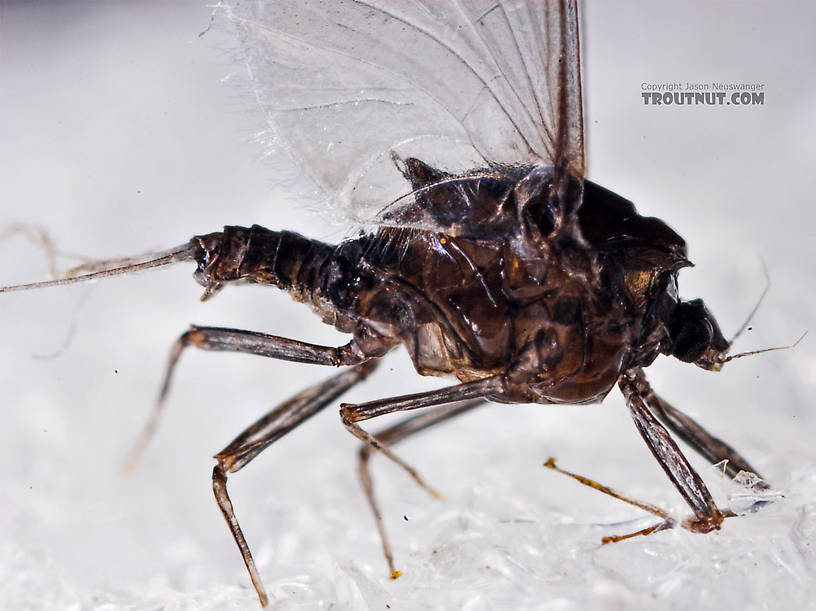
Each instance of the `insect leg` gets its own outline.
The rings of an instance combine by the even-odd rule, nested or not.
[[[342,366],[358,364],[368,359],[357,350],[353,341],[339,347],[320,346],[286,338],[250,331],[224,328],[191,326],[190,330],[182,334],[175,343],[171,352],[160,391],[152,412],[139,437],[132,447],[125,462],[125,470],[133,469],[156,430],[171,383],[172,377],[180,355],[185,348],[192,346],[205,350],[228,351],[247,353],[284,360],[312,364]]]
[[[640,393],[636,383],[637,376],[643,376],[639,370],[632,378],[625,374],[619,379],[619,385],[629,407],[630,412],[641,435],[671,481],[692,510],[695,519],[685,524],[690,530],[703,533],[718,529],[724,518],[700,476],[689,463],[667,431],[652,413]]]
[[[644,376],[640,373],[635,378],[634,382],[641,396],[655,415],[681,439],[687,443],[697,452],[712,463],[719,463],[726,460],[725,471],[732,479],[741,471],[750,472],[758,476],[758,472],[730,445],[708,433],[695,420],[678,410],[654,393]],[[759,482],[759,487],[768,489],[768,484],[764,482]]]
[[[374,435],[381,445],[391,445],[432,426],[448,420],[485,403],[484,399],[474,399],[467,401],[443,406],[428,412],[411,417],[397,424]],[[367,443],[361,447],[359,455],[359,474],[379,533],[384,554],[386,558],[392,580],[397,578],[402,574],[394,568],[392,551],[384,525],[381,512],[374,493],[373,484],[369,469],[369,461],[373,446]]]
[[[239,549],[262,606],[266,606],[268,599],[248,545],[240,527],[227,491],[227,473],[235,473],[245,466],[267,447],[325,407],[343,393],[369,375],[378,366],[378,361],[371,360],[362,363],[300,393],[289,399],[262,417],[240,434],[225,448],[216,455],[217,464],[213,470],[213,489],[217,503]]]
[[[602,544],[618,542],[637,536],[643,536],[674,527],[676,522],[667,511],[650,503],[632,498],[619,491],[604,485],[592,479],[563,469],[556,464],[556,459],[551,457],[545,462],[544,466],[574,479],[586,486],[641,509],[662,519],[662,521],[638,531],[622,535],[614,535],[602,537]],[[684,521],[679,525],[694,532],[699,532],[694,521]],[[729,510],[722,511],[724,517],[734,517],[738,515]]]
[[[586,486],[641,509],[662,519],[661,522],[635,532],[624,535],[615,535],[603,537],[602,544],[617,542],[640,535],[648,535],[674,526],[674,521],[665,510],[652,504],[634,499],[618,491],[589,478],[563,469],[557,466],[555,458],[551,457],[545,462],[544,466],[574,479]]]
[[[390,450],[388,446],[359,426],[358,422],[390,413],[479,398],[501,395],[503,390],[503,381],[501,376],[497,375],[491,377],[431,391],[395,397],[359,404],[341,404],[340,413],[343,424],[354,436],[382,453],[405,470],[420,486],[426,489],[434,496],[440,496],[425,484],[417,472]]]

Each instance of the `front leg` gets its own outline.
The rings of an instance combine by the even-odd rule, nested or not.
[[[676,443],[650,410],[640,393],[636,381],[643,373],[639,370],[622,375],[619,381],[619,386],[627,402],[633,419],[639,431],[662,468],[691,509],[695,518],[687,523],[687,527],[694,532],[704,533],[719,529],[725,516],[718,508],[704,482],[682,453]]]
[[[699,454],[713,464],[727,461],[724,468],[726,473],[733,479],[741,471],[749,472],[761,477],[758,472],[735,449],[725,442],[709,433],[693,419],[675,408],[654,392],[641,371],[634,377],[634,383],[640,395],[655,415],[681,439],[687,443]],[[766,489],[770,486],[765,481],[759,481],[755,486],[760,489]]]

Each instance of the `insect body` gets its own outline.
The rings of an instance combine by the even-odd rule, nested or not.
[[[630,202],[588,181],[567,183],[567,194],[584,202],[578,210],[559,207],[564,198],[553,199],[553,168],[513,168],[501,173],[481,171],[451,177],[415,159],[407,159],[405,172],[417,195],[415,210],[403,210],[404,215],[440,215],[464,206],[448,233],[383,227],[375,233],[332,246],[285,231],[236,227],[194,238],[179,256],[197,261],[196,277],[209,297],[229,282],[243,281],[275,285],[311,306],[325,321],[353,338],[341,347],[316,346],[284,338],[231,329],[196,327],[182,337],[173,361],[182,347],[192,344],[207,350],[232,350],[315,364],[353,366],[352,371],[303,393],[260,421],[219,454],[214,478],[217,497],[263,599],[259,578],[227,497],[225,472],[238,470],[273,441],[371,372],[373,362],[398,344],[406,347],[418,372],[427,375],[455,375],[462,384],[436,391],[341,407],[344,423],[356,436],[408,468],[386,448],[384,439],[397,440],[411,431],[410,422],[375,439],[357,423],[386,413],[461,402],[459,410],[476,406],[479,399],[510,403],[588,403],[600,401],[618,383],[642,436],[695,513],[685,526],[700,533],[719,528],[724,515],[655,415],[714,463],[728,459],[727,472],[754,471],[742,457],[653,394],[641,370],[662,353],[710,370],[720,368],[730,347],[702,301],[680,301],[676,288],[677,271],[688,264],[683,240],[659,219],[639,216]],[[363,476],[376,517],[380,517],[367,475]],[[384,552],[395,575],[390,549],[383,533]],[[440,421],[453,413],[449,408],[437,408]]]
[[[588,181],[581,213],[556,228],[546,208],[547,181],[537,187],[537,195],[527,198],[521,191],[542,172],[525,169],[521,178],[493,176],[445,178],[473,197],[471,214],[486,217],[477,226],[475,219],[458,217],[455,235],[385,227],[373,234],[331,246],[287,232],[229,227],[222,232],[194,238],[193,246],[199,266],[196,276],[210,295],[231,280],[274,284],[309,304],[326,321],[354,338],[332,364],[348,365],[379,357],[399,343],[406,347],[418,372],[424,375],[454,375],[464,383],[501,376],[505,377],[490,398],[509,402],[584,403],[602,400],[624,371],[650,364],[661,352],[711,369],[729,345],[701,302],[679,302],[676,292],[676,272],[686,264],[684,241],[659,220],[638,216],[630,203]],[[437,187],[421,183],[416,174],[433,172],[419,160],[409,159],[415,190],[429,189],[428,196],[418,198],[418,207],[432,210]],[[478,237],[467,236],[470,225],[478,227]],[[440,195],[442,203],[449,206],[451,198]]]
[[[380,357],[402,345],[420,374],[455,377],[459,382],[441,390],[339,406],[343,423],[362,442],[361,473],[393,577],[397,575],[366,466],[371,451],[378,450],[423,480],[389,448],[393,443],[487,400],[506,403],[589,403],[601,401],[616,384],[622,390],[639,432],[694,514],[684,525],[697,533],[718,529],[725,516],[660,421],[711,462],[727,461],[727,474],[754,470],[738,453],[660,398],[650,388],[642,371],[661,353],[715,371],[727,360],[729,344],[701,300],[682,301],[677,294],[677,273],[688,264],[684,241],[661,220],[639,216],[630,202],[585,179],[577,11],[572,2],[446,2],[426,3],[263,3],[226,5],[243,39],[253,42],[247,57],[270,120],[302,163],[317,150],[328,150],[318,135],[304,137],[309,112],[350,107],[363,113],[404,118],[404,124],[388,120],[383,130],[368,129],[376,145],[374,153],[354,147],[353,134],[329,135],[338,172],[311,168],[317,182],[350,205],[352,217],[378,228],[335,246],[264,227],[227,227],[165,252],[93,266],[87,275],[49,283],[61,284],[192,260],[206,299],[233,281],[275,285],[311,307],[327,323],[352,336],[345,346],[325,346],[245,330],[195,326],[177,340],[160,398],[166,395],[176,360],[186,347],[247,353],[291,361],[348,368],[290,398],[253,424],[217,455],[212,479],[215,496],[264,605],[267,596],[226,490],[227,474],[241,469],[269,445],[325,407],[337,406],[340,395],[372,373]],[[422,41],[441,71],[456,70],[452,75],[414,76],[415,60],[399,39],[407,32],[416,47]],[[373,436],[360,423],[383,414],[422,408],[418,415]],[[352,61],[344,82],[333,82],[325,63],[327,53],[337,67]],[[306,72],[322,89],[293,86]],[[431,126],[418,111],[448,123]],[[362,47],[354,36],[374,39],[377,44]],[[648,532],[674,524],[667,517]],[[155,426],[154,415],[138,450]]]

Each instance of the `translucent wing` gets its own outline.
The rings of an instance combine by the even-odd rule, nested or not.
[[[227,14],[237,29],[259,101],[276,136],[311,179],[346,216],[359,223],[392,224],[387,220],[401,217],[393,211],[413,200],[410,187],[397,160],[415,158],[454,175],[480,167],[494,173],[509,165],[544,165],[582,178],[584,166],[577,14],[574,3],[519,0],[332,0],[230,1],[225,3]],[[419,225],[432,229],[425,218]]]

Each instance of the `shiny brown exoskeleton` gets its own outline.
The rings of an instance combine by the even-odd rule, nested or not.
[[[662,353],[716,371],[726,359],[729,344],[701,300],[680,301],[676,286],[678,270],[689,265],[684,240],[659,219],[639,216],[631,202],[589,181],[567,181],[568,197],[555,198],[552,168],[506,167],[502,172],[477,171],[459,176],[449,175],[411,158],[402,167],[417,196],[415,207],[401,214],[429,214],[450,225],[446,233],[388,227],[334,246],[289,232],[237,227],[193,238],[186,250],[199,264],[195,275],[209,297],[229,282],[245,281],[278,286],[312,307],[325,322],[352,336],[350,343],[335,349],[241,330],[195,327],[180,339],[173,361],[183,346],[237,351],[314,364],[355,366],[352,370],[284,404],[218,455],[215,477],[217,496],[251,571],[255,571],[226,494],[226,471],[237,471],[266,446],[371,372],[375,360],[400,343],[407,349],[419,374],[454,375],[462,384],[436,391],[341,407],[345,425],[366,444],[361,473],[382,534],[389,565],[395,573],[366,468],[369,447],[377,447],[419,477],[387,449],[387,444],[487,400],[508,403],[589,403],[601,401],[617,382],[625,396],[637,427],[661,465],[695,513],[685,526],[699,533],[719,528],[724,516],[658,418],[712,462],[727,460],[726,472],[755,471],[735,451],[652,393],[641,370]],[[444,406],[375,437],[362,430],[357,423],[382,414],[436,405]],[[553,202],[583,201],[578,210],[562,208]],[[668,518],[648,533],[674,523]],[[448,210],[465,207],[446,220]]]
[[[334,247],[293,233],[235,227],[193,239],[198,279],[210,296],[226,282],[241,280],[276,285],[312,307],[329,324],[353,336],[337,363],[347,365],[382,356],[398,343],[404,345],[421,375],[453,375],[463,383],[501,377],[501,384],[485,396],[503,402],[586,403],[601,401],[624,372],[650,364],[660,352],[710,368],[729,344],[701,302],[679,302],[676,289],[677,270],[688,265],[684,241],[659,219],[639,217],[631,203],[587,180],[580,213],[556,230],[545,200],[549,182],[547,169],[519,168],[505,176],[456,177],[451,184],[473,194],[467,216],[458,214],[455,228],[446,234],[386,227]],[[414,190],[430,189],[429,197],[419,197],[417,205],[434,213],[434,199],[449,205],[450,195],[431,185],[450,178],[415,159],[406,160]],[[532,196],[522,190],[532,181],[540,181]]]
[[[262,605],[268,600],[226,490],[227,473],[240,470],[269,445],[327,406],[374,370],[380,356],[403,345],[420,374],[455,377],[459,383],[440,390],[339,406],[343,423],[362,442],[360,472],[392,576],[397,576],[368,469],[369,454],[377,449],[402,466],[424,487],[419,476],[388,447],[412,434],[489,401],[508,403],[589,403],[601,401],[617,383],[623,394],[639,432],[694,514],[681,525],[697,533],[718,529],[729,512],[718,508],[705,485],[668,434],[665,425],[712,463],[725,462],[728,475],[754,470],[738,453],[656,395],[642,372],[661,353],[715,371],[727,361],[729,344],[701,300],[682,301],[677,294],[677,271],[689,265],[684,240],[659,219],[639,216],[631,202],[585,179],[577,7],[570,1],[489,0],[413,2],[224,2],[219,4],[237,28],[264,112],[302,165],[324,150],[324,168],[306,168],[335,197],[348,199],[354,218],[378,229],[333,246],[286,231],[237,227],[196,237],[172,251],[82,266],[85,274],[50,282],[0,288],[0,292],[68,283],[187,261],[197,262],[196,276],[209,298],[228,283],[271,284],[310,306],[326,322],[352,338],[341,347],[313,345],[293,339],[242,330],[194,326],[176,341],[156,410],[133,453],[137,456],[154,429],[176,362],[185,347],[238,352],[312,364],[349,367],[337,375],[295,395],[253,424],[217,455],[212,481],[217,502],[239,547]],[[375,436],[362,429],[359,423],[385,413],[433,407]],[[637,534],[647,534],[675,524],[661,509],[629,500],[662,520]],[[309,112],[338,111],[331,126],[312,121]],[[423,150],[451,163],[425,163]],[[620,499],[620,495],[580,476],[573,476]],[[371,151],[359,145],[371,137]],[[419,48],[429,50],[421,63]]]

